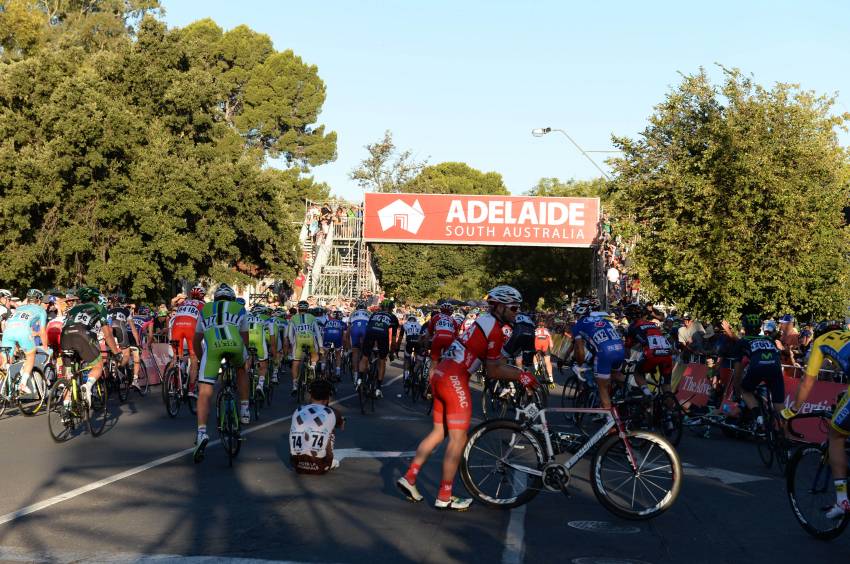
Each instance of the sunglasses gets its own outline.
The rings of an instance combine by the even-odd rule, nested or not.
[[[519,311],[520,306],[517,304],[513,304],[515,305],[506,306],[508,310],[515,313]]]

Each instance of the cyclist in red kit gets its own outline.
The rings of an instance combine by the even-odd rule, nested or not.
[[[432,377],[437,366],[444,351],[450,346],[457,336],[461,325],[452,317],[453,309],[453,305],[443,302],[440,306],[440,312],[432,316],[428,325],[426,339],[431,338],[431,347],[430,351],[432,361],[429,372],[429,378]]]
[[[407,498],[417,502],[423,499],[415,485],[418,472],[430,455],[448,435],[449,440],[443,460],[441,484],[435,505],[438,509],[467,510],[472,503],[472,499],[462,499],[452,495],[452,486],[466,440],[472,412],[469,382],[470,375],[476,371],[482,362],[486,362],[488,377],[497,379],[518,381],[524,386],[532,390],[538,383],[531,374],[506,363],[502,355],[504,340],[503,326],[514,321],[522,299],[521,294],[513,287],[502,285],[492,289],[488,294],[489,312],[478,317],[448,348],[436,368],[431,382],[433,397],[433,429],[418,446],[415,456],[406,474],[398,480],[397,485]]]

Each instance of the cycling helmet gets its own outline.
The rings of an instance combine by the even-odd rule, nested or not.
[[[573,313],[579,317],[583,317],[589,314],[591,310],[590,302],[586,300],[582,300],[577,303],[573,308]]]
[[[835,320],[825,320],[820,322],[815,326],[814,333],[814,337],[816,338],[828,332],[844,329],[844,325],[840,322]]]
[[[407,321],[411,321],[418,322],[418,319],[416,315],[411,314],[407,316]]]
[[[12,293],[8,290],[4,289],[0,289],[0,298],[10,298],[12,297]]]
[[[150,316],[151,314],[151,308],[147,306],[143,305],[138,308],[138,314],[142,316]]]
[[[299,301],[297,305],[297,309],[299,313],[304,313],[308,311],[310,307],[308,302],[301,300],[303,301]]]
[[[109,301],[106,296],[102,295],[98,295],[98,304],[105,307],[109,305]]]
[[[221,301],[223,300],[228,301],[234,301],[236,297],[235,291],[228,285],[223,283],[217,287],[214,293],[214,300]]]
[[[450,315],[454,312],[454,308],[453,305],[447,302],[443,302],[445,303],[440,304],[440,312]]]
[[[772,333],[776,332],[778,328],[777,324],[773,319],[765,321],[763,326],[763,330],[765,334]]]
[[[746,332],[757,332],[761,327],[761,317],[757,314],[744,314],[741,319],[741,323]]]
[[[28,300],[36,300],[40,302],[43,301],[44,293],[37,289],[33,289],[29,289],[26,296]]]
[[[343,312],[340,310],[335,310],[331,312],[332,319],[341,320],[343,316]]]
[[[624,312],[626,318],[630,320],[634,320],[641,317],[645,310],[639,303],[631,303],[626,306]]]
[[[384,299],[381,303],[381,308],[388,311],[392,311],[394,309],[395,305],[394,301],[391,299]]]
[[[498,303],[511,305],[512,304],[518,304],[522,302],[522,296],[519,291],[512,287],[507,285],[502,285],[495,287],[488,292],[487,301],[492,304]]]
[[[98,298],[100,294],[98,290],[94,288],[88,287],[82,287],[77,291],[77,295],[81,302],[89,302],[96,298]]]
[[[196,285],[191,289],[190,294],[190,298],[196,300],[203,300],[206,294],[206,290],[200,285]]]
[[[360,300],[356,302],[355,310],[365,310],[367,309],[367,305],[365,301],[361,300]]]

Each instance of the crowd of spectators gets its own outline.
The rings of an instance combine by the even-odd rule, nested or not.
[[[622,235],[617,233],[613,223],[608,215],[603,212],[599,224],[596,245],[601,265],[606,277],[605,290],[608,304],[618,303],[623,300],[636,301],[640,294],[640,281],[637,274],[631,272],[631,262],[628,257],[634,243],[625,240]]]

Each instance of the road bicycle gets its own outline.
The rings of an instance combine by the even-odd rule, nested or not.
[[[825,513],[835,502],[835,494],[833,477],[829,462],[828,442],[824,441],[820,444],[806,444],[798,448],[789,459],[786,472],[786,490],[794,516],[806,532],[819,540],[831,540],[840,535],[850,522],[850,514],[844,514],[841,518],[833,520],[826,517]],[[792,427],[802,419],[817,418],[821,420],[821,427],[826,434],[833,412],[830,410],[817,410],[806,414],[801,414],[788,421],[790,431],[794,436],[799,436]],[[845,445],[845,452],[850,460],[850,440]]]
[[[428,391],[428,373],[425,369],[425,361],[422,354],[419,353],[418,346],[414,346],[412,352],[406,355],[405,362],[405,367],[408,372],[408,377],[403,381],[404,393],[409,398],[413,404],[420,398],[425,399]]]
[[[349,379],[353,377],[355,371],[352,364],[352,350],[348,350],[343,352],[341,364],[341,378]]]
[[[169,365],[162,378],[161,389],[163,402],[169,417],[173,418],[177,417],[183,403],[187,404],[191,413],[195,414],[197,410],[197,398],[189,395],[188,359],[185,355]],[[178,359],[178,341],[172,341],[173,358]]]
[[[15,363],[16,372],[10,369],[15,365],[10,365],[6,370],[0,371],[0,417],[4,414],[9,407],[16,406],[21,413],[26,416],[32,416],[38,413],[43,407],[45,403],[49,386],[41,368],[35,366],[26,382],[21,382],[20,369],[23,361]],[[9,346],[0,349],[8,357],[12,350]],[[22,385],[26,391],[19,390]]]
[[[486,421],[473,429],[462,455],[461,476],[467,489],[477,501],[489,507],[507,509],[526,504],[541,491],[561,492],[567,496],[571,476],[570,471],[589,452],[593,452],[590,467],[590,482],[596,498],[607,510],[620,517],[640,520],[654,518],[670,508],[679,494],[682,478],[681,464],[674,447],[664,438],[644,430],[628,431],[620,420],[617,409],[569,408],[540,409],[535,403],[517,411],[518,421],[499,419]],[[582,441],[580,436],[551,432],[547,420],[548,413],[602,415],[606,420],[596,433]],[[562,452],[573,450],[584,442],[566,462],[559,462],[554,458]]]
[[[217,427],[220,439],[228,458],[228,465],[232,467],[233,463],[241,448],[242,439],[240,427],[239,402],[239,397],[236,387],[236,379],[235,370],[230,363],[230,358],[224,357],[220,371],[222,386],[216,396],[216,415]]]
[[[259,386],[259,370],[257,356],[257,349],[253,347],[248,347],[249,359],[249,364],[250,368],[248,372],[249,392],[249,407],[252,419],[255,421],[259,420],[260,411],[265,402],[265,392]]]
[[[109,353],[103,353],[104,359],[103,373],[102,378],[107,386],[112,392],[117,394],[118,399],[122,403],[126,402],[129,397],[130,388],[132,379],[131,372],[128,376],[128,368],[121,365],[122,356]]]
[[[544,407],[548,405],[549,394],[545,389],[545,384],[538,386],[531,391],[513,381],[492,379],[487,376],[486,365],[482,363],[481,372],[484,384],[481,407],[485,419],[494,419],[515,418],[517,412],[531,403]]]
[[[372,413],[375,411],[375,398],[377,389],[379,356],[377,349],[369,350],[368,365],[368,369],[363,380],[357,388],[361,411],[361,414],[366,415],[367,403]]]
[[[149,380],[145,363],[141,360],[141,351],[138,347],[130,346],[128,353],[130,356],[128,364],[126,368],[126,374],[131,378],[131,387],[135,387],[138,394],[143,397],[146,396],[149,390]],[[136,366],[135,356],[136,352],[140,355],[138,365],[138,377],[135,376],[135,364]]]
[[[58,377],[47,393],[48,428],[55,443],[67,441],[77,427],[85,423],[92,438],[103,434],[108,418],[108,393],[106,384],[101,377],[93,384],[91,392],[91,402],[87,402],[80,387],[88,380],[88,374],[82,370],[80,357],[75,350],[62,351],[63,361],[63,375]]]
[[[308,389],[310,385],[316,376],[314,367],[310,366],[311,357],[308,345],[302,345],[302,353],[297,382],[296,383],[296,397],[299,407],[305,403]]]
[[[601,405],[597,383],[591,369],[587,368],[582,368],[574,364],[566,365],[567,375],[562,389],[561,402],[562,408],[597,408]],[[564,418],[569,424],[573,425],[585,435],[590,434],[592,429],[591,418],[585,412],[564,412]]]
[[[674,446],[678,446],[682,436],[684,412],[674,394],[663,390],[661,385],[662,379],[661,373],[657,370],[644,376],[652,395],[648,396],[635,386],[630,386],[627,374],[626,381],[612,396],[612,402],[618,405],[618,411],[627,429],[642,429],[658,433],[671,442]],[[624,373],[629,374],[627,369]]]

